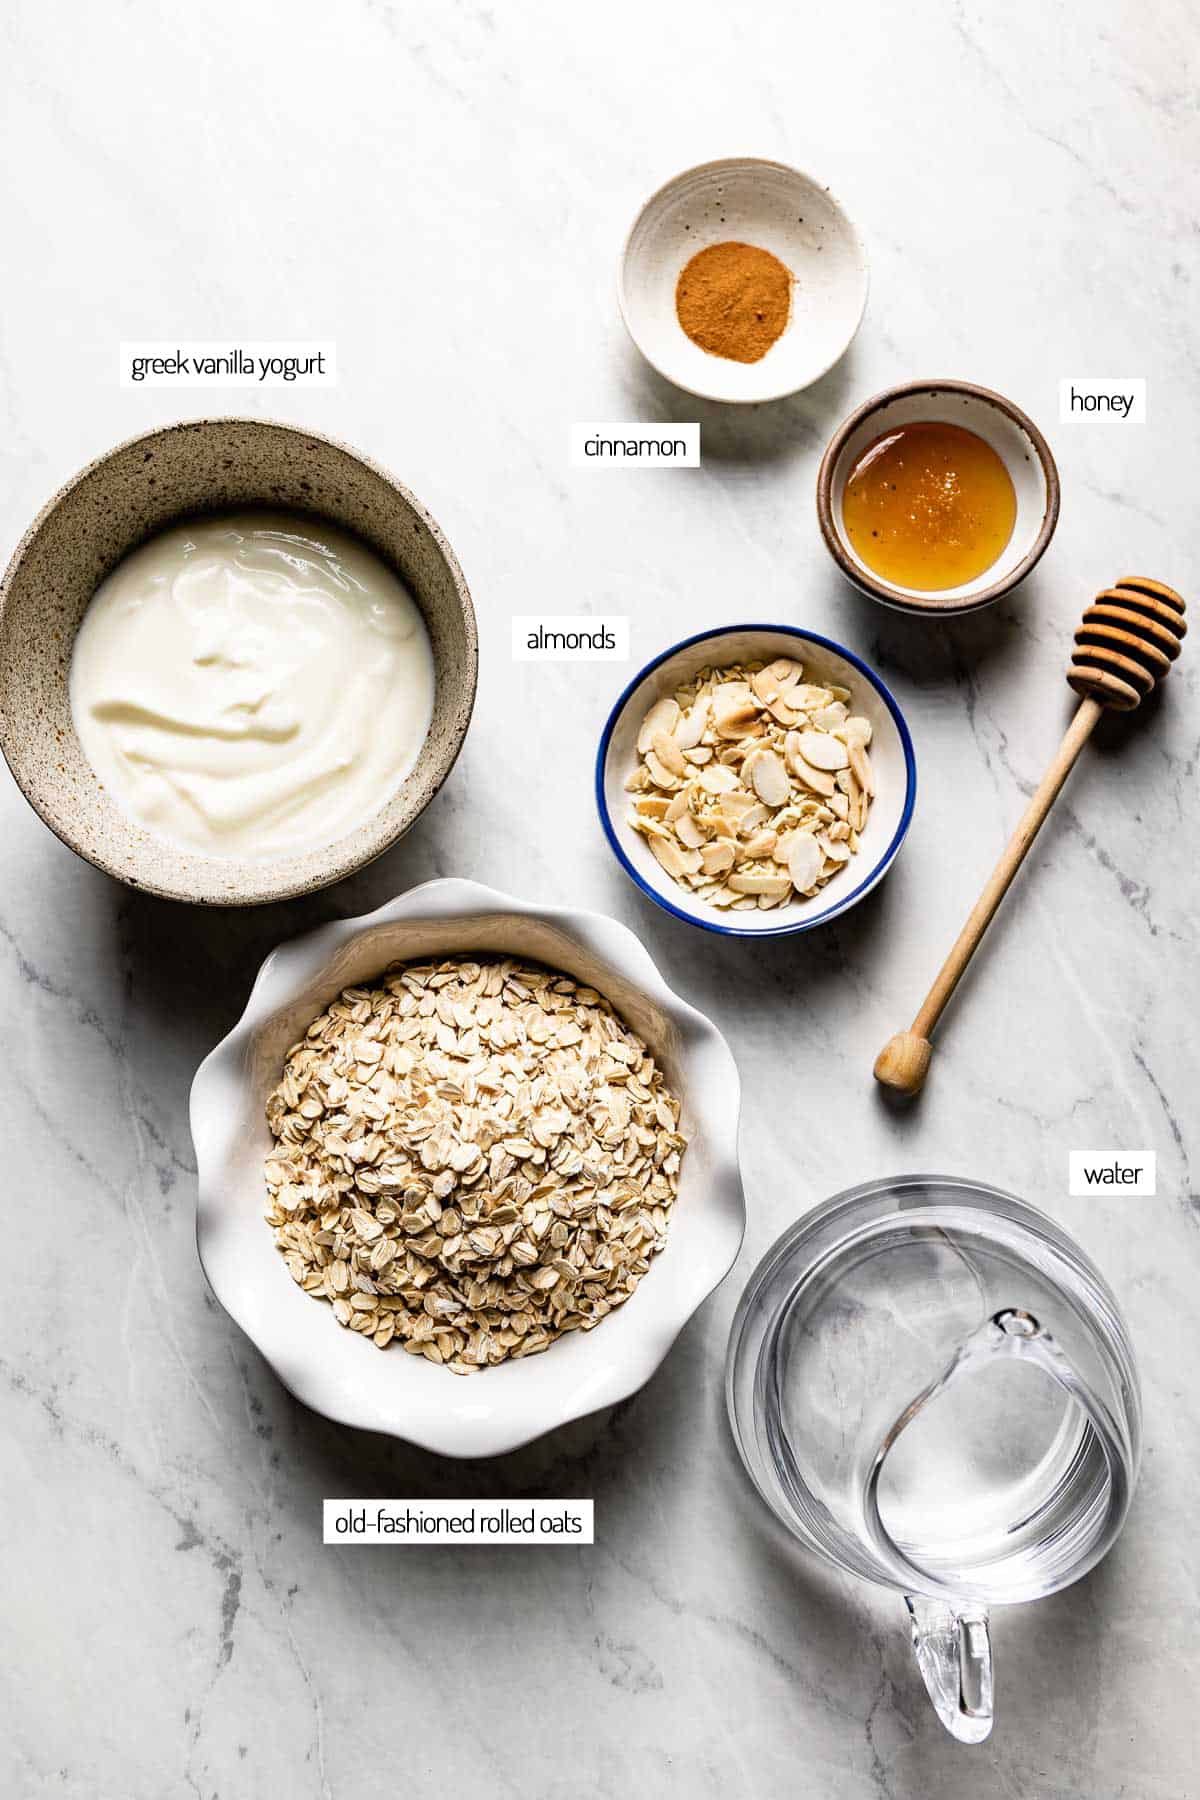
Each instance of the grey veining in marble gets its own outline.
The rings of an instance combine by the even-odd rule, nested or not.
[[[1189,7],[865,0],[855,7],[616,1],[603,7],[259,0],[178,8],[22,0],[0,20],[6,276],[0,301],[0,528],[5,553],[57,483],[119,438],[190,411],[255,410],[332,431],[386,463],[426,501],[460,554],[481,616],[480,704],[462,761],[412,836],[366,873],[310,901],[229,917],[131,895],[62,849],[1,779],[0,971],[7,1079],[0,1093],[9,1237],[1,1328],[0,1791],[23,1800],[346,1800],[379,1793],[856,1800],[1179,1800],[1200,1785],[1196,1638],[1200,1229],[1195,1112],[1196,650],[1186,652],[1153,716],[1104,727],[1075,775],[943,1030],[935,1073],[919,1111],[889,1110],[868,1078],[874,1051],[910,1014],[1068,718],[1064,652],[1082,604],[1117,575],[1141,571],[1195,594],[1199,142]],[[636,1399],[492,1465],[457,1466],[331,1426],[296,1407],[206,1293],[194,1254],[187,1086],[198,1059],[237,1016],[260,957],[296,930],[448,872],[609,911],[637,929],[675,986],[723,1023],[743,1070],[749,1235],[738,1269]],[[1083,1585],[996,1619],[997,1729],[985,1747],[962,1750],[939,1729],[912,1667],[900,1608],[781,1547],[743,1483],[721,1416],[723,1341],[742,1280],[784,1223],[838,1185],[921,1165],[990,1178],[1040,1203],[1080,1236],[1120,1292],[1142,1360],[1148,1440],[1141,1487],[1119,1548]],[[610,860],[590,807],[591,754],[621,671],[510,663],[512,612],[629,612],[639,659],[690,630],[751,616],[809,623],[869,657],[894,687],[916,734],[922,790],[909,844],[883,888],[849,918],[809,938],[748,948],[699,938],[643,904]],[[810,393],[769,408],[723,412],[674,394],[635,359],[616,314],[613,267],[624,230],[647,191],[690,162],[743,150],[793,160],[832,183],[866,237],[873,297],[852,354]],[[940,373],[1008,391],[1049,432],[1064,479],[1062,526],[1034,581],[996,612],[944,628],[888,615],[839,582],[818,540],[811,493],[822,442],[852,403],[898,379]],[[319,1500],[329,1494],[595,1495],[598,1543],[591,1551],[322,1549]],[[341,385],[333,392],[181,395],[117,387],[119,341],[232,334],[337,338]],[[571,421],[701,418],[702,470],[601,475],[567,466]],[[1147,376],[1150,421],[1141,428],[1058,427],[1057,382],[1063,374]],[[1156,1148],[1156,1200],[1066,1198],[1070,1147]]]

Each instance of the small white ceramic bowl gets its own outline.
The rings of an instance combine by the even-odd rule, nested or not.
[[[857,332],[867,301],[869,265],[852,223],[827,188],[799,170],[771,160],[740,157],[714,161],[686,171],[664,185],[645,203],[626,239],[619,273],[618,296],[623,319],[638,350],[662,376],[687,392],[716,401],[746,403],[778,399],[813,384],[841,357]],[[773,253],[794,275],[790,321],[781,336],[759,362],[744,364],[710,354],[692,342],[679,324],[675,303],[677,279],[685,265],[700,249],[729,240],[745,242]]]
[[[673,916],[722,935],[768,937],[791,935],[824,924],[848,911],[883,879],[899,851],[911,821],[916,799],[916,762],[910,734],[897,702],[877,675],[853,653],[814,632],[790,626],[750,624],[702,633],[666,650],[636,675],[615,704],[602,735],[596,765],[596,799],[602,825],[616,858],[640,890]],[[872,722],[870,756],[878,785],[856,857],[815,896],[768,910],[737,912],[714,907],[675,882],[658,863],[644,838],[626,823],[631,799],[624,784],[638,762],[636,741],[642,720],[652,704],[703,669],[783,657],[801,661],[807,681],[833,683],[851,689],[853,710]]]
[[[1012,591],[1032,570],[1048,546],[1057,524],[1060,504],[1059,475],[1048,443],[1031,419],[1013,403],[994,391],[954,379],[906,383],[875,396],[853,412],[829,441],[817,478],[817,517],[827,547],[844,574],[864,593],[900,611],[947,616],[978,610]],[[876,439],[901,426],[927,421],[955,423],[983,438],[1001,457],[1012,479],[1017,499],[1017,515],[1009,543],[995,563],[968,584],[936,592],[908,589],[887,581],[866,566],[848,539],[842,505],[847,482],[859,457]]]
[[[630,1396],[652,1376],[687,1320],[727,1273],[737,1256],[746,1221],[737,1151],[739,1080],[731,1052],[717,1028],[667,988],[646,951],[626,927],[594,914],[534,906],[462,879],[426,883],[365,917],[334,922],[277,949],[263,964],[240,1022],[199,1067],[191,1092],[191,1123],[198,1164],[197,1245],[214,1295],[297,1398],[334,1421],[403,1438],[448,1456],[479,1457],[506,1452],[577,1417]],[[629,1301],[589,1333],[570,1333],[541,1354],[462,1378],[399,1351],[384,1351],[337,1324],[330,1310],[292,1283],[264,1218],[264,1160],[271,1143],[263,1112],[287,1051],[315,1016],[346,986],[371,979],[396,960],[469,952],[514,953],[565,971],[602,992],[652,1049],[683,1104],[682,1122],[689,1139],[666,1247]]]

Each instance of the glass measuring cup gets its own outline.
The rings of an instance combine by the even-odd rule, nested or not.
[[[1132,1349],[1114,1296],[1083,1251],[1044,1214],[996,1188],[940,1176],[910,1176],[868,1184],[833,1197],[787,1231],[761,1261],[742,1296],[731,1331],[726,1374],[728,1412],[738,1450],[760,1495],[799,1541],[834,1564],[904,1595],[918,1664],[938,1716],[956,1739],[979,1743],[992,1728],[992,1671],[988,1608],[1050,1595],[1088,1572],[1113,1545],[1127,1513],[1140,1457],[1140,1396]]]

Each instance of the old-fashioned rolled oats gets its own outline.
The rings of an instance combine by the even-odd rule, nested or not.
[[[775,908],[798,897],[810,898],[856,855],[876,786],[868,752],[872,731],[868,719],[850,713],[851,692],[842,686],[804,682],[802,665],[788,657],[706,670],[650,707],[637,737],[638,764],[625,785],[633,797],[628,823],[645,838],[656,860],[675,881],[714,906],[739,910]]]
[[[329,1302],[339,1323],[385,1348],[394,1342],[460,1375],[542,1351],[564,1332],[595,1327],[633,1292],[665,1240],[684,1150],[679,1104],[647,1048],[599,993],[558,972],[505,958],[466,957],[393,967],[373,986],[345,989],[292,1048],[266,1110],[275,1145],[266,1161],[267,1217],[292,1277],[307,1293]]]

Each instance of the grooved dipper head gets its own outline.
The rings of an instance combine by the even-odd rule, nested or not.
[[[1066,679],[1073,690],[1115,710],[1133,710],[1167,672],[1179,653],[1186,630],[1184,599],[1167,585],[1142,577],[1127,577],[1097,595],[1075,634],[1075,648]]]

